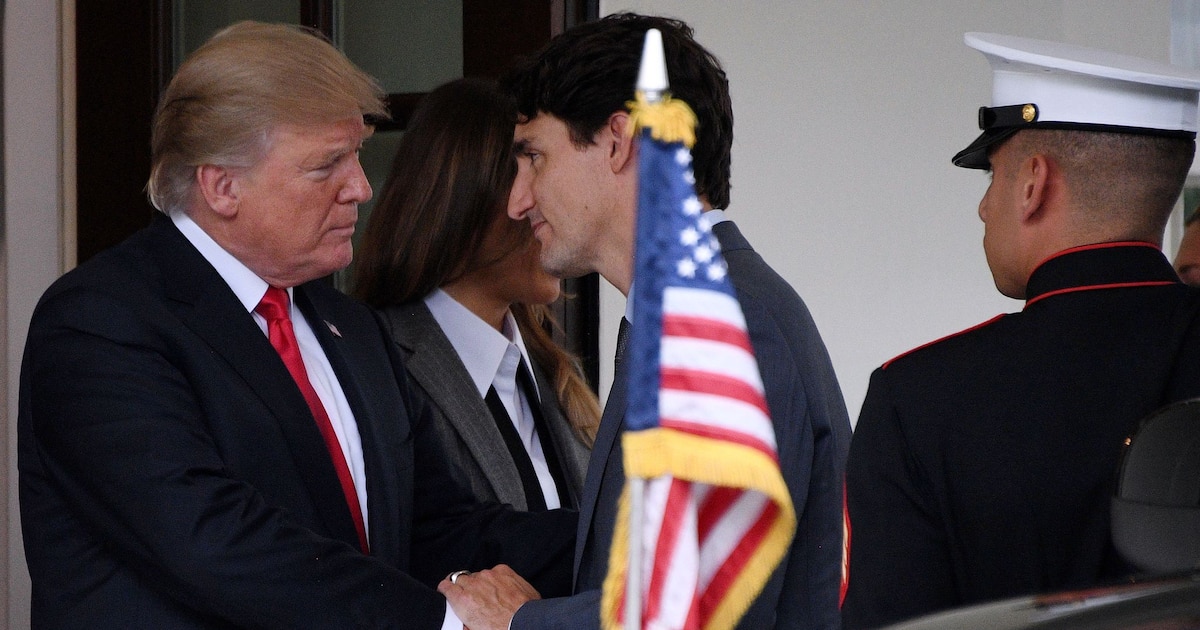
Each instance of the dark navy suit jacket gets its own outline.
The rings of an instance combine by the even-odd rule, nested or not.
[[[795,506],[799,526],[788,554],[743,618],[738,628],[837,628],[840,623],[838,606],[842,559],[842,485],[845,459],[851,439],[847,412],[828,354],[809,312],[795,291],[755,253],[733,222],[726,221],[713,226],[727,263],[755,350],[777,438],[781,470]],[[626,405],[625,373],[619,370],[604,411],[585,482],[576,547],[576,576],[573,597],[527,602],[511,622],[513,630],[560,628],[573,630],[598,627],[600,591],[606,572],[619,495],[624,483],[620,434]]]
[[[22,366],[18,428],[21,514],[26,554],[33,585],[32,611],[34,627],[207,628],[257,627],[290,628],[438,628],[446,601],[430,587],[450,570],[507,561],[547,589],[566,575],[575,521],[572,514],[518,515],[497,506],[474,509],[457,473],[426,447],[428,414],[424,400],[410,389],[397,354],[372,312],[319,281],[297,287],[293,294],[335,370],[357,421],[367,478],[371,555],[359,553],[350,516],[329,457],[310,411],[279,357],[229,287],[167,217],[159,216],[147,229],[61,278],[46,292],[34,313]]]

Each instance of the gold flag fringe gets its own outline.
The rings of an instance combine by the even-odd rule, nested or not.
[[[721,630],[733,627],[757,596],[790,546],[796,523],[791,497],[778,469],[778,464],[760,451],[746,446],[660,428],[623,434],[622,440],[627,477],[652,478],[671,473],[678,478],[711,485],[735,487],[761,492],[769,497],[779,509],[778,516],[769,528],[760,546],[755,550],[702,630]],[[611,545],[609,572],[603,586],[601,607],[603,627],[607,630],[620,630],[618,607],[628,569],[629,501],[627,486],[619,499],[618,516]]]
[[[627,126],[627,133],[631,135],[642,128],[650,128],[651,137],[662,142],[680,142],[690,149],[696,142],[695,130],[697,119],[692,109],[682,100],[673,99],[669,94],[664,94],[660,100],[652,103],[647,100],[643,92],[639,90],[635,96],[636,100],[625,103],[630,111],[631,124]]]

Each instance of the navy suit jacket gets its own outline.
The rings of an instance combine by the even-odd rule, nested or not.
[[[33,627],[210,628],[440,627],[446,601],[430,587],[450,570],[507,561],[544,586],[565,575],[575,520],[570,513],[516,514],[497,506],[474,509],[457,473],[426,447],[428,416],[424,400],[410,389],[398,357],[373,313],[319,281],[296,287],[294,297],[336,371],[359,428],[367,480],[370,556],[358,552],[352,521],[329,456],[308,407],[277,354],[223,279],[164,215],[147,229],[63,277],[49,288],[34,312],[22,366],[18,428],[21,514],[26,555],[33,586]]]
[[[848,414],[828,355],[809,312],[795,291],[757,254],[731,221],[714,226],[745,317],[760,369],[777,439],[781,470],[792,497],[799,525],[789,552],[737,627],[742,628],[838,628],[843,531],[842,510],[842,478],[851,435]],[[606,572],[618,501],[624,482],[620,435],[626,404],[625,370],[618,370],[606,405],[585,482],[576,546],[574,596],[528,602],[518,612],[511,625],[514,630],[553,628],[572,629],[598,627],[600,591]]]

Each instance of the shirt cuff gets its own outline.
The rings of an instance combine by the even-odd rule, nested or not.
[[[464,630],[464,624],[457,616],[447,600],[446,607],[446,613],[441,628],[444,630]]]

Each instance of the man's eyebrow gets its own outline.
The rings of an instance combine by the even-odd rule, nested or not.
[[[529,139],[520,139],[514,141],[512,146],[512,150],[514,154],[519,155],[525,153],[528,148],[529,144]]]
[[[322,164],[336,162],[354,151],[353,149],[346,149],[344,146],[327,150],[313,155],[311,161],[316,164]]]

